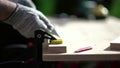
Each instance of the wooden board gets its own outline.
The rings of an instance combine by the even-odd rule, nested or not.
[[[66,53],[67,49],[67,47],[63,45],[57,44],[59,45],[49,45],[47,49],[43,50],[44,53],[58,53],[56,54],[61,53]]]
[[[110,48],[110,43],[111,41],[119,36],[120,36],[120,30],[119,32],[120,26],[120,20],[112,18],[109,18],[105,20],[89,20],[73,19],[54,19],[53,17],[51,22],[52,22],[56,25],[56,29],[57,29],[60,35],[63,39],[64,40],[64,44],[61,45],[68,47],[66,53],[58,53],[48,52],[44,52],[43,56],[43,60],[46,61],[91,61],[96,60],[94,61],[103,60],[120,60],[120,51],[112,50]],[[87,46],[92,46],[92,49],[90,50],[78,53],[74,53],[74,51],[78,49]]]
[[[66,53],[67,49],[68,48],[64,45],[60,44],[49,44],[48,41],[49,43],[48,39],[44,39],[43,48],[43,52],[46,53],[46,52],[49,53]]]
[[[120,37],[119,37],[114,40],[110,42],[110,48],[113,50],[119,50],[120,52]]]

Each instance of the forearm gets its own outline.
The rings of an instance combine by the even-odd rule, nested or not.
[[[4,20],[8,18],[15,9],[16,8],[16,4],[12,2],[11,2],[8,0],[0,0],[0,20]]]

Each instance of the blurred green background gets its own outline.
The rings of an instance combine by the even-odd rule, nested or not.
[[[109,15],[112,16],[114,16],[120,18],[120,7],[119,9],[120,0],[33,0],[33,1],[35,4],[38,10],[39,10],[45,14],[47,16],[53,16],[58,17],[62,14],[70,16],[71,15],[73,15],[80,18],[86,18],[91,15],[96,16],[94,12],[91,12],[91,7],[89,6],[95,7],[99,5],[105,6],[103,7],[105,8],[109,11]],[[103,15],[100,16],[96,15],[98,16],[96,17],[104,17],[102,16],[107,17]],[[98,14],[98,11],[97,9],[97,14]],[[87,6],[85,5],[88,4]],[[100,12],[99,14],[100,15]]]

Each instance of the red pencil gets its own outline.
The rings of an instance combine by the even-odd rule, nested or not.
[[[76,53],[83,52],[84,51],[91,50],[93,48],[90,46],[86,46],[88,47],[79,48],[79,49],[74,52]]]

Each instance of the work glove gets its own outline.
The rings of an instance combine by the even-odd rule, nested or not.
[[[34,32],[37,30],[42,30],[49,33],[56,35],[58,35],[54,27],[46,17],[39,11],[29,7],[27,7],[17,3],[17,5],[16,9],[10,17],[4,21],[6,23],[12,25],[14,29],[16,29],[19,33],[20,31],[20,35],[21,34],[27,38],[33,38],[34,36]]]
[[[36,9],[36,7],[34,3],[33,4],[32,0],[10,0],[8,1],[12,1],[12,2],[21,4],[25,6],[31,7],[35,9]]]

